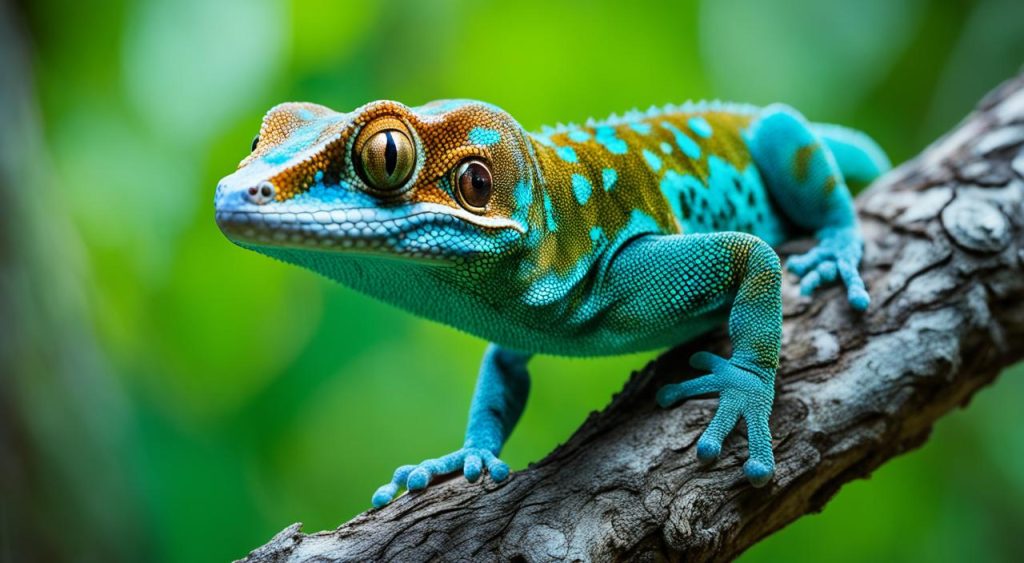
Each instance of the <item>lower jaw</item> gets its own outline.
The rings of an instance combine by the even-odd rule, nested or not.
[[[250,225],[236,225],[220,223],[221,231],[234,242],[247,246],[263,246],[314,249],[360,249],[371,250],[388,248],[398,242],[398,237],[355,237],[324,229],[312,229],[292,228],[277,230],[260,229]]]
[[[305,230],[300,227],[290,227],[286,229],[272,231],[245,224],[237,224],[218,222],[220,229],[232,242],[249,249],[257,251],[264,249],[288,249],[319,252],[330,252],[351,255],[409,260],[425,260],[438,265],[448,262],[436,248],[429,251],[403,249],[399,247],[402,236],[398,234],[358,237],[340,233],[338,229],[313,229]]]

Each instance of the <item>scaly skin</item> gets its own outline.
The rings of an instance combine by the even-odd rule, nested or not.
[[[727,320],[733,349],[730,359],[698,352],[690,363],[708,375],[661,388],[656,399],[665,408],[694,395],[719,393],[720,406],[698,444],[697,456],[711,462],[741,416],[747,422],[750,457],[743,469],[754,486],[769,482],[774,472],[769,422],[781,339],[781,265],[772,247],[795,236],[814,232],[820,245],[789,263],[806,293],[841,277],[851,306],[863,311],[870,301],[857,270],[863,248],[846,180],[868,182],[889,167],[883,152],[865,135],[836,126],[812,125],[786,106],[759,108],[713,102],[650,110],[600,122],[527,133],[508,114],[491,105],[470,101],[441,101],[414,108],[381,100],[344,114],[314,104],[284,103],[267,113],[252,153],[216,189],[217,224],[238,245],[315,271],[376,298],[489,340],[472,404],[464,447],[440,458],[402,467],[372,496],[375,507],[388,503],[401,488],[422,489],[437,475],[461,471],[474,482],[485,468],[496,482],[508,477],[509,468],[497,457],[524,408],[529,386],[526,364],[534,353],[576,356],[613,355],[679,344]]]

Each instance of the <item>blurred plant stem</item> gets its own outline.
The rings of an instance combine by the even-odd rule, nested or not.
[[[149,541],[131,485],[130,468],[123,465],[127,406],[109,374],[88,319],[87,257],[75,230],[70,225],[48,162],[29,64],[31,57],[15,10],[7,3],[0,5],[0,67],[5,69],[0,95],[0,184],[4,212],[0,225],[0,314],[4,324],[0,348],[0,539],[0,561],[121,561],[140,560]]]

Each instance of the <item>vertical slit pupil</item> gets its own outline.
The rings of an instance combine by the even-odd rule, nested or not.
[[[392,176],[397,165],[397,147],[392,132],[389,130],[385,132],[386,139],[385,156],[385,164],[386,172],[389,177]]]

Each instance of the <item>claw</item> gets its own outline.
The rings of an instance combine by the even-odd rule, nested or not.
[[[411,491],[425,488],[429,483],[431,475],[427,469],[423,467],[417,467],[409,476],[406,483],[406,488]]]
[[[508,465],[496,457],[494,454],[487,450],[483,450],[483,458],[492,479],[496,482],[500,482],[506,479],[510,473]]]
[[[495,463],[488,465],[488,470],[492,479],[496,482],[501,482],[508,478],[510,471],[509,466],[497,459]]]
[[[698,442],[697,449],[697,456],[700,461],[706,464],[708,464],[718,459],[721,451],[721,442],[720,442],[702,437]]]
[[[389,483],[378,488],[372,498],[372,503],[375,508],[379,508],[389,503],[394,497],[398,490],[398,486],[392,483]]]
[[[863,287],[852,287],[848,289],[848,301],[852,308],[858,311],[866,311],[870,304],[870,296]]]
[[[474,483],[478,480],[482,472],[482,461],[479,455],[467,455],[464,465],[463,471],[464,475],[469,482]]]
[[[749,459],[744,465],[744,472],[751,484],[755,487],[762,487],[768,483],[774,475],[774,468],[753,459]]]

